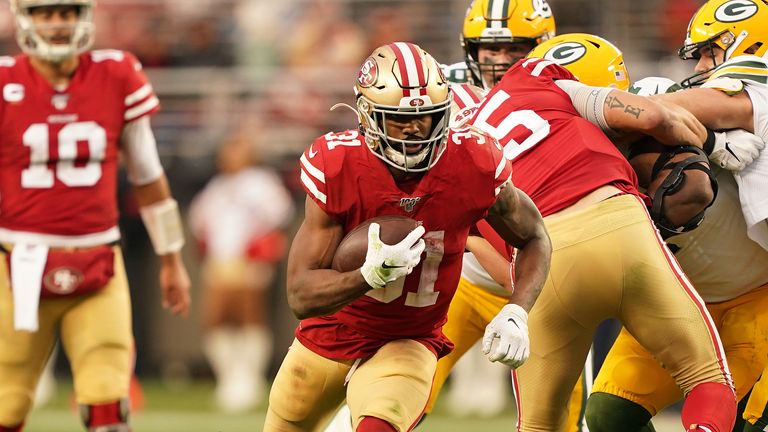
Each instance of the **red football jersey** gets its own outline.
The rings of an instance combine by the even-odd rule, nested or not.
[[[0,115],[0,241],[13,241],[31,233],[34,239],[55,239],[54,244],[85,238],[110,241],[118,239],[116,193],[119,140],[124,124],[159,110],[159,103],[138,61],[130,53],[113,50],[97,50],[79,55],[80,63],[67,89],[56,89],[33,68],[27,55],[0,58],[0,86],[2,90]]]
[[[302,320],[296,334],[303,344],[319,354],[332,358],[359,358],[371,355],[388,341],[407,338],[420,341],[439,356],[447,354],[453,346],[442,333],[448,307],[460,277],[462,256],[470,227],[486,215],[501,188],[510,178],[511,168],[496,140],[478,132],[464,129],[452,131],[449,135],[445,150],[438,162],[417,181],[396,184],[385,163],[367,148],[364,140],[356,130],[328,134],[316,140],[301,157],[301,181],[308,195],[328,214],[344,226],[346,233],[374,216],[399,215],[410,217],[421,222],[425,228],[426,251],[419,265],[405,278],[382,289],[372,290],[333,315]]]
[[[579,116],[568,95],[553,82],[558,79],[577,80],[570,72],[548,60],[540,59],[523,59],[509,69],[501,81],[487,96],[470,123],[499,140],[514,169],[513,180],[516,186],[530,196],[542,214],[546,216],[568,207],[586,195],[604,185],[613,185],[625,192],[639,195],[636,176],[626,159],[598,127]]]

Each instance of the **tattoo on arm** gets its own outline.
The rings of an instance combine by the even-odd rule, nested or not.
[[[605,105],[610,109],[622,109],[626,113],[635,117],[635,118],[639,118],[644,109],[623,103],[618,97],[614,96],[608,96],[605,101]]]

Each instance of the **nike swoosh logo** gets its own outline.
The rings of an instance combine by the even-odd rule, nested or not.
[[[392,266],[385,264],[387,263],[382,263],[381,266],[382,269],[391,269],[398,268],[402,268],[405,266]]]
[[[313,148],[311,145],[310,148],[308,152],[309,158],[314,158],[314,157],[318,152],[313,150]]]
[[[736,154],[731,150],[729,143],[726,143],[725,147],[728,152],[732,154],[734,158],[740,162],[740,160]]]

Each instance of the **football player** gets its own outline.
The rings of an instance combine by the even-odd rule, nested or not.
[[[58,337],[72,367],[76,399],[87,431],[130,431],[127,421],[127,397],[132,368],[132,345],[130,299],[120,248],[117,221],[116,190],[118,157],[124,158],[145,225],[161,262],[160,279],[163,306],[175,314],[186,315],[190,306],[189,279],[179,252],[184,243],[177,203],[172,197],[158,157],[148,116],[159,109],[159,102],[137,60],[130,53],[114,50],[89,51],[94,36],[93,0],[11,0],[11,9],[15,19],[17,40],[24,54],[0,58],[0,83],[2,87],[0,145],[0,242],[3,258],[0,263],[0,432],[20,431],[31,406],[38,377]]]
[[[518,430],[562,430],[567,401],[581,369],[578,359],[585,359],[597,324],[609,317],[617,317],[673,374],[687,396],[683,411],[683,423],[688,430],[729,430],[734,421],[736,405],[732,385],[720,342],[707,312],[656,231],[647,212],[642,194],[638,192],[636,175],[625,158],[605,134],[638,133],[651,136],[665,144],[703,146],[708,136],[705,128],[687,111],[608,87],[593,87],[578,82],[572,73],[548,59],[530,58],[515,64],[486,98],[470,123],[497,138],[504,147],[506,157],[512,161],[514,179],[539,207],[553,242],[553,259],[550,275],[530,315],[531,355],[528,362],[514,372],[519,414]],[[486,351],[495,333],[494,322],[505,319],[502,312],[489,326],[483,339]],[[583,40],[584,50],[597,50],[612,46]],[[612,72],[611,79],[625,81],[627,77]]]
[[[743,417],[749,424],[739,425],[733,430],[758,431],[767,427],[765,379],[751,389],[768,364],[768,317],[765,312],[768,305],[768,252],[749,236],[742,209],[741,189],[746,187],[739,175],[716,167],[715,172],[720,188],[717,198],[698,229],[672,237],[668,241],[676,251],[677,259],[705,301],[719,331],[733,375],[737,398],[746,408]],[[768,3],[761,1],[739,1],[717,0],[704,4],[691,20],[685,45],[680,51],[681,57],[697,59],[696,74],[683,82],[703,84],[702,88],[683,91],[657,97],[684,105],[705,123],[723,129],[739,127],[753,132],[763,139],[768,138],[768,114],[765,110],[768,91],[765,84],[768,77],[768,62],[759,56],[765,54],[768,40]],[[634,430],[651,430],[650,417],[682,396],[673,378],[624,330],[614,345],[595,384],[595,393],[590,396],[587,413],[590,431]],[[728,148],[743,162],[750,162],[752,155],[737,146],[740,140]]]
[[[538,212],[530,200],[510,183],[510,167],[497,143],[489,136],[470,128],[455,130],[448,129],[451,94],[446,80],[434,58],[416,45],[398,42],[378,47],[361,67],[355,88],[360,127],[318,138],[301,156],[301,179],[307,194],[305,218],[293,241],[288,260],[288,302],[300,321],[296,338],[274,380],[264,431],[316,431],[346,399],[356,432],[409,432],[420,418],[430,392],[436,362],[453,348],[440,329],[460,276],[462,254],[470,227],[483,217],[503,239],[520,250],[516,265],[516,287],[494,328],[498,335],[491,357],[516,367],[528,358],[527,312],[533,305],[549,268],[550,243]],[[367,258],[361,268],[343,273],[330,269],[332,258],[343,235],[370,218],[382,215],[405,215],[422,223],[401,242],[391,246],[380,241],[378,223],[369,225]]]
[[[474,0],[470,5],[465,15],[462,33],[460,39],[465,58],[464,62],[456,63],[445,67],[446,77],[453,83],[462,83],[466,82],[488,90],[497,83],[510,66],[526,56],[535,46],[555,35],[556,27],[552,11],[546,0]]]

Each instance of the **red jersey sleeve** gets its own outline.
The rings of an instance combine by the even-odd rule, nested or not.
[[[327,136],[323,136],[316,139],[303,153],[300,158],[300,176],[301,183],[308,196],[320,206],[326,213],[338,219],[344,211],[344,198],[341,194],[339,188],[335,186],[343,164],[343,150],[329,151]]]
[[[134,55],[128,52],[123,52],[124,58],[119,64],[124,77],[125,109],[124,119],[126,123],[133,121],[147,115],[151,115],[160,109],[160,103],[146,75],[143,70],[142,65]]]

